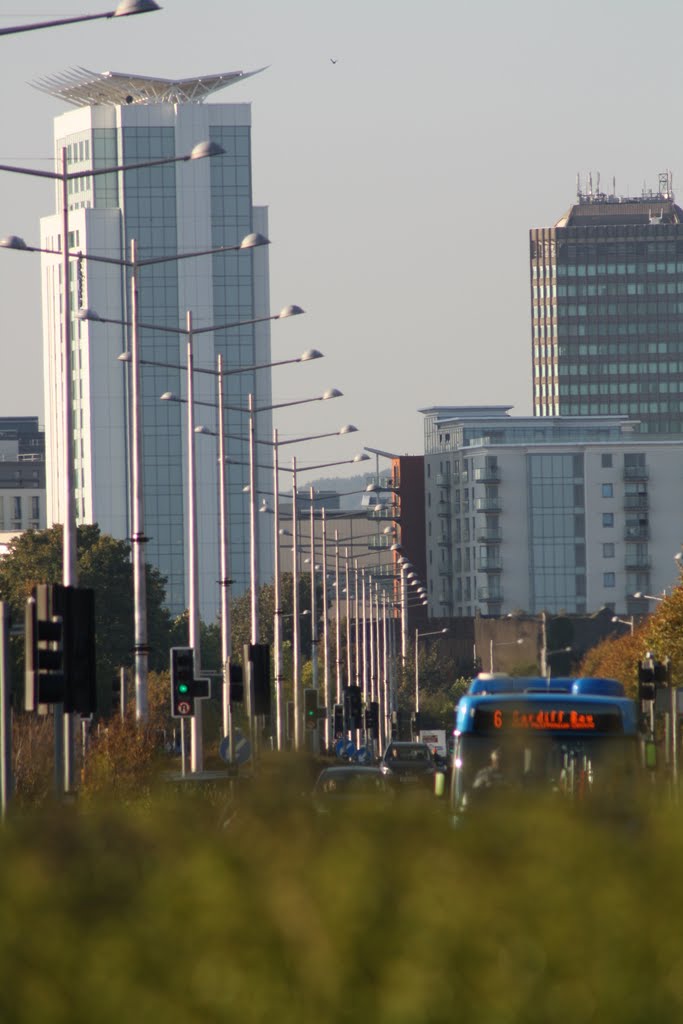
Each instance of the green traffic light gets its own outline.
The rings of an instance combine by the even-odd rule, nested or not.
[[[189,685],[186,683],[180,683],[177,688],[179,693],[184,694],[188,693],[189,691]]]

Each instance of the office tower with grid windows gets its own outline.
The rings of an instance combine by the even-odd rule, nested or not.
[[[553,227],[530,230],[530,282],[531,288],[534,412],[535,416],[587,416],[624,415],[639,421],[638,432],[649,436],[679,438],[683,433],[683,211],[674,201],[670,173],[660,174],[658,189],[633,198],[601,193],[599,183],[578,189],[577,201]]]
[[[129,259],[131,239],[136,241],[139,260],[233,246],[252,231],[267,234],[267,210],[252,204],[250,105],[203,102],[216,91],[249,76],[236,72],[178,81],[112,73],[96,74],[80,69],[35,84],[74,108],[55,119],[54,142],[57,168],[65,148],[69,171],[141,163],[189,153],[197,142],[209,140],[222,146],[224,155],[69,181],[69,247],[87,255]],[[215,332],[201,329],[224,324],[239,324],[270,314],[267,246],[255,249],[159,263],[141,268],[138,277],[140,331],[144,509],[147,559],[166,577],[167,604],[174,614],[188,607],[188,455],[186,403],[159,400],[165,391],[185,398],[187,337],[167,330],[186,327],[188,310],[192,315],[194,360],[197,370],[215,370],[219,352],[228,371],[270,362],[270,336],[267,322]],[[72,319],[73,438],[67,439],[74,459],[77,522],[98,523],[102,531],[123,539],[131,535],[131,471],[129,369],[116,357],[130,348],[130,327]],[[233,597],[246,589],[249,581],[249,502],[242,490],[248,482],[248,419],[242,411],[253,393],[257,407],[271,403],[269,370],[248,371],[225,377],[229,531]],[[62,405],[61,257],[42,256],[48,523],[63,521],[63,494],[59,479],[63,448]],[[216,438],[198,437],[195,444],[201,618],[213,622],[219,606],[219,536]],[[88,307],[107,319],[131,322],[129,275],[122,267],[86,259],[71,261],[71,308]],[[195,372],[196,423],[217,430],[215,374]],[[55,213],[41,220],[41,247],[61,251],[61,184],[55,188]],[[262,530],[258,572],[265,581],[272,573],[272,543]],[[257,438],[270,439],[272,431],[270,412],[257,416]],[[267,451],[264,445],[262,489],[268,488]]]

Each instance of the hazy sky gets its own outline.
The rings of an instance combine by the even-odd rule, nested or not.
[[[298,302],[308,314],[272,327],[272,358],[287,358],[315,346],[327,357],[317,363],[274,371],[273,401],[307,397],[335,385],[346,397],[281,413],[277,423],[283,436],[330,430],[354,421],[360,433],[302,447],[299,462],[345,459],[365,445],[411,455],[423,452],[422,418],[417,410],[434,404],[507,403],[519,414],[531,413],[527,229],[555,222],[575,198],[577,173],[600,172],[606,190],[616,176],[617,193],[639,194],[644,185],[656,189],[658,172],[671,169],[676,190],[683,149],[678,117],[682,7],[671,0],[652,0],[647,6],[627,0],[524,0],[466,4],[455,0],[241,0],[161,0],[163,11],[137,18],[102,21],[2,38],[0,162],[46,168],[52,153],[52,118],[68,108],[27,83],[72,67],[177,77],[269,66],[262,74],[215,94],[214,101],[252,103],[254,202],[270,207],[271,308]],[[0,414],[43,414],[38,256],[0,251]],[[53,210],[50,186],[26,176],[0,174],[0,235],[14,233],[37,245],[39,217]],[[117,1],[0,0],[0,26],[113,9]]]

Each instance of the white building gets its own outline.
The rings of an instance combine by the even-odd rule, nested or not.
[[[429,612],[433,616],[505,615],[513,611],[591,613],[606,605],[619,614],[642,614],[653,608],[645,598],[635,599],[634,593],[657,595],[679,580],[674,558],[683,543],[683,441],[645,440],[626,417],[510,417],[506,406],[486,407],[437,407],[421,410],[425,416],[425,478]]]
[[[95,74],[82,69],[39,82],[38,87],[75,107],[54,121],[56,167],[65,147],[68,171],[135,163],[188,154],[196,143],[209,139],[224,148],[221,156],[69,181],[69,248],[94,256],[130,258],[130,240],[136,240],[139,260],[235,245],[254,230],[267,235],[267,210],[252,205],[250,105],[203,103],[210,94],[246,76],[240,72],[179,81],[107,73]],[[141,329],[144,514],[147,559],[167,578],[167,604],[175,614],[188,607],[187,566],[188,460],[185,404],[159,400],[164,391],[186,396],[187,336],[151,328],[186,328],[188,310],[195,330],[223,324],[237,324],[270,314],[267,245],[252,250],[159,263],[139,270],[139,323],[151,326]],[[73,437],[77,522],[93,523],[120,539],[131,535],[128,368],[116,357],[130,346],[127,327],[78,320],[72,317]],[[237,409],[227,412],[230,541],[232,593],[237,595],[249,586],[249,548],[247,447],[248,419],[242,411],[253,393],[256,406],[271,404],[270,371],[251,371],[225,377],[225,402]],[[61,262],[58,255],[42,257],[48,524],[63,521],[63,496],[59,478],[63,447],[62,410]],[[201,619],[213,622],[219,606],[219,552],[217,451],[214,437],[196,438],[200,600]],[[103,317],[130,321],[128,273],[117,266],[84,259],[72,261],[72,312],[86,306]],[[226,371],[270,362],[268,323],[193,335],[194,367],[215,370],[218,352]],[[216,375],[195,373],[196,423],[216,429]],[[41,221],[41,247],[61,250],[61,184],[55,188],[55,214]],[[266,535],[259,546],[261,579],[272,575],[272,541]],[[257,436],[268,440],[272,434],[270,412],[257,416]]]

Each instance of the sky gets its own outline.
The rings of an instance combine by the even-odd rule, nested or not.
[[[577,175],[600,174],[603,190],[632,195],[657,186],[659,172],[669,170],[683,182],[683,136],[678,127],[682,7],[671,0],[651,0],[647,7],[632,0],[524,0],[466,4],[457,0],[256,0],[229,5],[225,0],[159,0],[164,10],[135,18],[111,19],[0,38],[3,99],[0,109],[0,164],[50,167],[53,118],[68,108],[28,83],[73,67],[175,77],[268,67],[263,73],[215,93],[213,102],[251,103],[254,203],[269,206],[271,308],[298,303],[307,315],[272,325],[272,358],[288,358],[314,346],[325,354],[323,361],[273,370],[273,401],[297,400],[336,386],[344,398],[280,412],[276,421],[281,437],[331,431],[348,422],[358,426],[358,434],[316,442],[299,452],[299,464],[348,460],[365,445],[397,454],[423,453],[423,409],[435,405],[506,404],[518,415],[532,414],[528,230],[555,223],[576,198]],[[39,257],[0,250],[0,415],[43,415]],[[39,241],[39,219],[54,209],[50,185],[25,175],[2,173],[0,177],[0,235],[19,234],[31,245]],[[0,0],[0,27],[112,9],[117,1]],[[341,465],[336,474],[357,473],[358,466]]]

